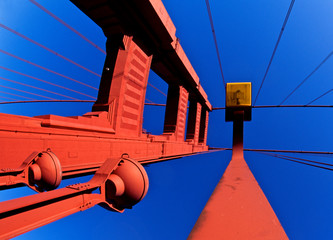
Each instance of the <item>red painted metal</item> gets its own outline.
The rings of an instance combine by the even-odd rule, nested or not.
[[[169,137],[167,138],[171,140],[184,141],[185,129],[186,115],[187,111],[188,93],[185,88],[177,85],[170,85],[168,91],[167,103],[166,107],[164,127],[164,135]]]
[[[195,145],[198,144],[199,140],[200,121],[201,119],[201,108],[202,110],[201,104],[195,101],[190,101],[189,112],[188,117],[189,121],[188,119],[187,131],[186,140],[194,143]]]
[[[147,175],[143,167],[137,162],[128,158],[110,158],[102,165],[89,182],[81,184],[71,185],[61,189],[20,198],[3,202],[0,203],[0,239],[6,239],[11,238],[76,212],[85,210],[98,204],[107,209],[112,211],[123,212],[125,208],[130,208],[144,198],[147,192],[149,184]],[[100,193],[94,193],[92,192],[100,188]]]
[[[0,150],[0,168],[16,168],[34,151],[42,152],[49,148],[56,154],[60,161],[64,176],[68,177],[83,173],[95,171],[107,158],[118,157],[124,153],[128,153],[134,159],[162,159],[209,150],[206,145],[208,116],[211,106],[197,76],[175,36],[175,29],[161,1],[143,1],[138,7],[136,2],[128,1],[116,3],[81,1],[73,1],[101,26],[108,38],[106,46],[107,54],[103,71],[97,100],[94,105],[92,111],[81,116],[71,117],[63,117],[52,115],[37,116],[32,118],[5,114],[0,114],[0,142],[3,147]],[[143,133],[142,128],[145,94],[149,72],[151,67],[160,74],[169,85],[164,127],[164,133],[159,136]],[[191,105],[196,105],[198,110],[190,119],[188,141],[184,141],[185,136],[186,114],[189,95]],[[117,16],[121,27],[111,30],[110,26],[105,26],[98,20],[99,14],[103,14],[105,20]],[[135,24],[138,29],[134,33],[129,23]],[[136,12],[124,20],[123,16],[133,12],[134,7]],[[131,32],[133,36],[124,35],[124,32]],[[138,14],[145,17],[141,19],[135,18]],[[157,46],[155,40],[163,45]],[[151,25],[149,29],[143,23]]]
[[[101,26],[107,38],[106,48],[107,52],[97,99],[91,111],[82,116],[66,117],[48,115],[28,117],[5,114],[0,114],[0,187],[15,187],[19,184],[25,184],[39,192],[55,189],[60,183],[62,177],[73,177],[83,174],[96,172],[92,180],[85,184],[81,184],[0,203],[0,238],[10,238],[73,213],[100,204],[111,210],[121,211],[125,208],[130,208],[144,197],[148,188],[148,178],[142,166],[133,160],[118,156],[126,155],[143,163],[163,161],[202,152],[208,150],[206,143],[208,119],[208,113],[212,108],[195,72],[175,35],[175,28],[161,1],[157,0],[133,1],[100,1],[73,0],[79,7]],[[145,97],[149,72],[151,68],[169,84],[163,134],[158,136],[145,133],[142,128]],[[190,97],[190,113],[187,136],[185,140],[186,115]],[[99,188],[101,192],[97,194],[92,192]]]
[[[62,171],[59,159],[57,158],[55,154],[50,151],[43,152],[33,152],[22,164],[19,168],[15,169],[0,169],[0,186],[10,186],[18,184],[25,184],[37,192],[41,192],[55,189],[59,186],[62,178]]]
[[[233,152],[231,161],[224,174],[206,205],[194,227],[188,239],[288,239],[280,223],[268,201],[244,160],[243,151],[243,125],[244,111],[237,111],[234,116],[233,137]]]
[[[187,91],[197,99],[205,109],[211,111],[211,105],[208,100],[205,92],[200,84],[199,79],[176,36],[176,29],[172,21],[161,0],[142,0],[138,1],[134,0],[114,1],[98,0],[94,1],[86,0],[71,0],[78,8],[94,21],[97,25],[101,27],[109,42],[119,42],[123,35],[132,36],[135,43],[147,56],[152,56],[151,69],[165,81],[170,84],[182,85]],[[116,52],[120,45],[114,44]]]
[[[98,204],[108,209],[121,212],[126,208],[130,208],[144,197],[148,189],[148,177],[142,166],[133,159],[143,163],[158,162],[207,151],[206,141],[207,137],[208,114],[212,108],[195,72],[175,35],[175,28],[161,1],[157,0],[133,1],[73,0],[73,2],[100,26],[107,37],[106,56],[97,99],[91,111],[82,116],[66,117],[48,115],[28,117],[5,114],[0,114],[0,188],[15,187],[22,183],[41,193],[0,203],[0,239],[13,237],[76,212],[84,210]],[[150,68],[169,84],[163,134],[158,136],[145,133],[142,128],[143,114],[148,77]],[[62,177],[73,177],[89,173],[96,173],[90,182],[55,190],[59,185]],[[187,134],[185,134],[186,117],[190,97],[190,113]],[[26,38],[21,34],[0,24],[4,28]],[[99,188],[101,193],[92,193]],[[131,156],[131,159],[123,157],[118,156]]]

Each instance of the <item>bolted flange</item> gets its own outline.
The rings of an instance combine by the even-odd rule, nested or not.
[[[149,184],[148,176],[145,170],[141,164],[131,159],[126,158],[121,160],[117,167],[108,178],[105,184],[106,201],[111,204],[117,209],[122,210],[125,208],[131,208],[140,201],[144,198],[148,190]]]
[[[49,151],[44,151],[39,154],[37,160],[29,166],[29,185],[35,187],[38,192],[53,190],[59,186],[62,179],[62,172],[61,165],[59,160],[53,152]]]

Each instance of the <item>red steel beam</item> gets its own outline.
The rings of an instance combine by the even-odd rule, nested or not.
[[[63,117],[51,115],[36,117],[27,117],[4,114],[0,114],[0,143],[2,147],[0,150],[0,169],[13,169],[18,168],[29,155],[34,151],[42,151],[50,148],[59,159],[63,170],[64,177],[90,172],[94,172],[102,164],[104,159],[112,157],[118,157],[125,153],[129,154],[130,157],[140,160],[153,162],[162,160],[167,157],[177,157],[201,151],[208,151],[207,145],[195,145],[189,142],[169,140],[169,136],[160,136],[142,133],[139,137],[123,137],[118,135],[112,127],[111,129],[107,112],[97,114],[93,113],[80,117]]]
[[[94,1],[86,0],[71,0],[76,6],[102,28],[106,37],[113,38],[121,33],[129,36],[133,36],[133,41],[148,55],[153,55],[151,68],[156,73],[165,81],[169,83],[183,84],[190,94],[196,96],[205,109],[211,110],[212,106],[209,102],[206,94],[199,82],[199,78],[192,66],[176,36],[176,29],[172,21],[161,0],[130,0],[116,1],[98,0]]]
[[[72,177],[97,171],[91,181],[85,185],[74,186],[0,203],[0,238],[11,237],[96,204],[102,204],[114,210],[120,210],[132,206],[145,195],[148,186],[140,184],[144,191],[134,198],[134,204],[126,202],[130,199],[125,193],[137,185],[138,181],[126,177],[131,171],[121,170],[121,161],[112,161],[122,156],[127,156],[145,163],[150,163],[188,155],[209,150],[206,144],[207,137],[208,113],[212,108],[194,70],[175,36],[175,29],[163,5],[160,0],[124,1],[113,1],[99,0],[93,1],[72,1],[81,6],[89,16],[99,23],[107,37],[106,49],[107,53],[100,84],[97,100],[93,106],[92,111],[81,116],[65,117],[50,115],[27,117],[5,114],[0,114],[0,186],[12,186],[22,182],[35,190],[41,192],[55,189],[60,183],[61,177]],[[142,128],[145,97],[150,67],[169,84],[164,127],[164,133],[158,136],[145,133]],[[191,133],[185,137],[186,115],[189,97],[192,106],[196,106],[191,112],[189,131]],[[101,189],[101,194],[91,194],[97,188]],[[139,176],[144,176],[142,167]],[[142,165],[134,163],[137,168]],[[128,192],[136,193],[136,189]],[[105,159],[111,159],[104,163]]]
[[[288,239],[281,225],[272,208],[244,160],[243,151],[243,127],[244,111],[235,112],[233,131],[233,149],[231,161],[224,174],[207,203],[195,225],[188,239]]]
[[[165,117],[165,133],[159,136],[142,133],[143,112],[146,88],[152,57],[148,55],[133,41],[133,37],[120,34],[113,38],[109,38],[107,44],[107,53],[97,100],[93,106],[93,111],[82,116],[70,117],[63,117],[51,115],[39,116],[31,118],[4,114],[0,114],[0,142],[3,147],[0,151],[0,169],[17,169],[32,151],[41,152],[50,148],[58,159],[66,177],[92,172],[107,158],[120,156],[125,153],[136,159],[142,158],[147,159],[156,159],[189,154],[208,150],[206,144],[208,117],[208,107],[201,107],[201,118],[192,118],[191,121],[196,122],[196,129],[194,139],[198,138],[199,142],[191,141],[184,141],[185,135],[185,126],[188,96],[188,92],[185,87],[175,83],[169,86],[169,91]],[[200,97],[194,97],[192,92],[191,102],[203,106],[199,101]],[[7,177],[11,171],[4,171]],[[13,186],[9,182],[7,186]]]
[[[147,192],[149,183],[147,174],[141,165],[135,161],[127,158],[116,158],[112,159],[107,159],[89,182],[81,184],[74,184],[61,189],[11,200],[0,203],[0,238],[3,239],[11,238],[23,233],[59,219],[79,211],[85,210],[99,204],[106,209],[119,212],[123,212],[125,208],[130,208],[143,199]],[[99,188],[100,193],[92,193]]]

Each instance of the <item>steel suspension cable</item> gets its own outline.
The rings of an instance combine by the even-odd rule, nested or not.
[[[323,94],[318,97],[314,99],[305,105],[309,105],[323,97],[333,91],[333,88],[329,90]]]
[[[314,167],[327,170],[333,171],[333,168],[326,167],[313,164],[301,161],[290,159],[278,156],[273,156],[269,154],[265,153],[258,152],[261,154],[264,154],[265,155],[274,157],[288,161],[289,161],[305,165]]]
[[[333,166],[333,164],[321,162],[307,159],[301,158],[290,156],[280,154],[272,153],[265,153],[265,154],[273,156],[277,156],[286,158],[296,160],[300,160],[306,162],[314,163],[328,166]]]
[[[28,101],[16,101],[4,102],[0,102],[0,104],[14,104],[31,103],[93,103],[96,101],[90,100],[32,100]]]
[[[36,77],[26,74],[10,69],[2,66],[0,66],[0,68],[17,74],[34,79],[41,82],[58,87],[75,93],[83,95],[89,97],[93,99],[97,99],[96,98],[87,94],[74,90],[70,88],[69,88],[56,84],[53,83]]]
[[[13,98],[2,96],[0,96],[0,98],[6,99],[14,101],[18,101],[18,100]]]
[[[31,98],[19,95],[7,92],[3,91],[0,91],[0,93],[2,93],[14,96],[21,98],[30,99],[30,100],[34,100],[35,99]]]
[[[145,105],[152,106],[161,106],[165,107],[166,105],[166,104],[152,103],[145,103]]]
[[[310,74],[305,77],[303,81],[298,84],[295,89],[292,90],[287,97],[285,97],[281,103],[278,105],[282,105],[293,93],[311,77],[318,69],[320,69],[321,66],[333,55],[333,51],[331,52],[330,52],[322,62],[317,66],[316,67]]]
[[[101,77],[101,75],[96,73],[93,71],[83,66],[68,58],[49,48],[35,41],[20,33],[0,23],[0,27],[1,27],[11,32],[36,45],[63,59],[75,65],[80,68],[85,70],[86,71],[90,72],[90,73],[95,75],[99,77]]]
[[[224,87],[226,90],[226,85],[224,76],[223,72],[221,59],[218,46],[217,39],[214,26],[213,21],[211,10],[209,2],[209,0],[205,0],[208,13],[211,27],[214,40],[214,42],[216,50],[219,66]]]
[[[147,98],[144,99],[150,103],[155,103]]]
[[[41,95],[27,91],[22,90],[6,86],[2,85],[0,85],[0,87],[10,89],[16,91],[18,91],[30,94],[36,96],[52,100],[56,100],[56,99]]]
[[[96,44],[94,43],[82,34],[68,24],[51,12],[34,0],[28,0],[35,5],[43,11],[55,19],[69,29],[75,33],[79,36],[84,40],[93,46],[101,52],[105,54],[107,53]]]
[[[251,149],[245,148],[244,151],[261,152],[271,152],[288,153],[293,153],[310,154],[327,155],[333,155],[333,152],[316,151],[312,151],[296,150],[287,150],[269,149]],[[224,148],[214,147],[210,147],[210,149],[215,149],[228,150],[232,150],[232,148]]]
[[[64,97],[75,100],[79,100],[78,99],[65,95],[51,91],[50,91],[46,89],[41,88],[26,84],[20,82],[5,78],[1,77],[0,78],[1,79],[5,81],[11,82],[22,85],[28,87],[36,89],[50,93]]]
[[[152,106],[166,106],[166,104],[162,104],[156,103],[146,98],[144,99],[148,102],[145,103],[145,105]]]
[[[167,97],[167,95],[162,91],[150,83],[148,82],[149,87],[150,86],[159,92],[163,95]]]
[[[17,59],[21,61],[25,62],[41,69],[45,70],[49,72],[57,75],[67,79],[69,80],[85,86],[93,89],[97,90],[99,89],[94,87],[79,81],[67,76],[54,71],[39,65],[35,63],[29,61],[25,59],[19,57],[10,53],[0,49],[0,52]]]
[[[253,109],[270,108],[333,108],[333,105],[311,105],[307,104],[305,105],[268,105],[256,106],[252,106]],[[227,108],[225,107],[216,107],[211,109],[214,111],[215,110],[224,110]]]
[[[279,44],[286,26],[287,23],[293,7],[295,0],[292,0],[289,6],[289,8],[284,20],[283,24],[281,29],[276,43],[274,49],[267,67],[263,78],[257,94],[253,105],[255,106],[257,100],[263,85],[266,78],[272,62]]]
[[[5,98],[13,100],[14,101],[0,101],[0,104],[15,104],[32,103],[93,103],[96,101],[92,100],[34,100],[22,101],[14,99],[1,96],[0,97],[1,98]],[[153,106],[166,106],[166,104],[160,104],[152,102],[149,100],[147,100],[151,102],[152,103],[144,103],[144,105]],[[0,92],[2,92],[1,90]],[[4,91],[3,93],[5,93]],[[6,94],[8,94],[7,92]]]

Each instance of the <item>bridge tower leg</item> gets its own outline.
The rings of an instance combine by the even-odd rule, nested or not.
[[[108,118],[117,135],[127,136],[140,137],[142,132],[143,111],[147,84],[152,57],[145,54],[130,36],[122,35],[115,35],[108,38],[106,46],[107,54],[100,84],[98,98],[96,102],[93,106],[93,112],[97,112],[104,111],[108,112]]]
[[[184,141],[185,133],[185,128],[187,113],[188,98],[189,92],[182,86],[177,85],[173,84],[170,84],[168,90],[166,109],[165,113],[164,132],[165,135],[169,135],[170,140]]]
[[[204,145],[206,145],[207,141],[208,122],[209,115],[209,111],[206,109],[202,109],[201,112],[200,126],[199,139],[199,144]]]
[[[190,100],[188,119],[187,130],[186,139],[188,142],[192,142],[195,145],[197,145],[199,141],[199,134],[200,126],[201,114],[202,106],[200,103],[193,99]]]

